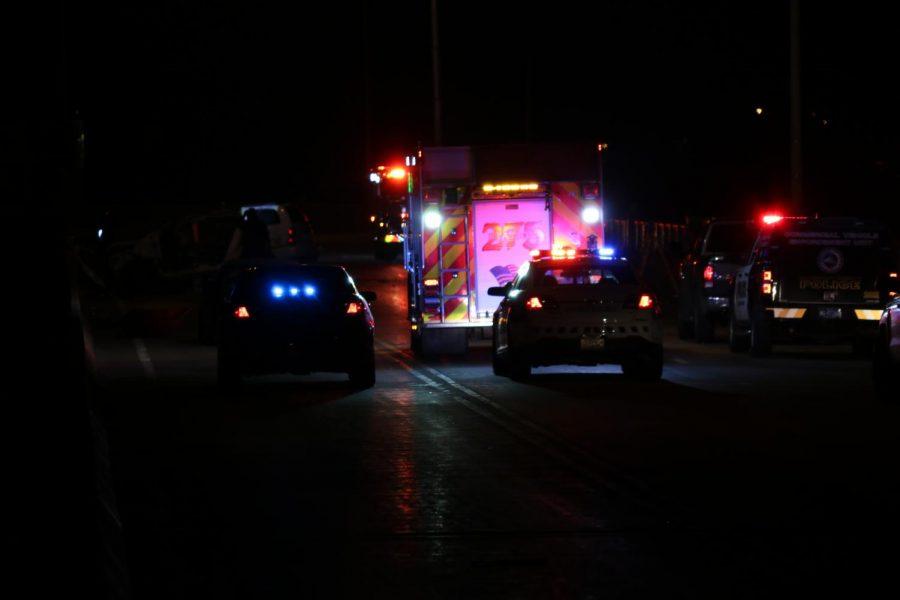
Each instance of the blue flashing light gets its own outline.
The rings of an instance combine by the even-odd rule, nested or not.
[[[310,297],[315,296],[316,292],[316,290],[314,286],[310,285],[305,285],[303,290],[306,297]]]
[[[299,294],[299,288],[295,286],[291,286],[289,289],[289,293],[291,297],[297,297]]]
[[[285,291],[283,286],[279,285],[273,285],[271,289],[271,293],[274,298],[279,299],[283,298]]]
[[[599,255],[602,257],[612,257],[615,255],[615,251],[613,248],[607,247],[602,247],[599,251]]]

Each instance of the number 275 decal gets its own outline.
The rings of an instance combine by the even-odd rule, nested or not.
[[[504,249],[511,249],[520,240],[523,247],[528,250],[539,248],[546,238],[545,232],[539,228],[540,223],[536,221],[528,222],[494,223],[485,223],[482,228],[482,233],[488,235],[488,240],[482,247],[482,251],[500,251]]]

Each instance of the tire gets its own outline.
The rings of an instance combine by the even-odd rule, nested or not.
[[[750,347],[750,341],[749,336],[744,329],[740,327],[733,313],[729,317],[729,349],[734,353],[743,353],[748,351]]]
[[[236,354],[220,345],[217,351],[217,384],[220,389],[226,392],[232,392],[241,388],[243,383],[242,371],[240,361]]]
[[[891,378],[892,370],[896,369],[896,365],[892,365],[889,348],[889,340],[887,332],[880,332],[874,348],[872,368],[874,386],[877,395],[882,401],[889,402],[897,402],[897,398],[896,389],[892,389],[891,384]]]
[[[684,340],[689,340],[693,338],[694,331],[693,322],[686,320],[681,320],[679,319],[677,327],[678,335],[679,339]]]
[[[374,363],[361,365],[348,373],[350,385],[354,389],[360,390],[372,388],[376,382],[376,375]]]
[[[532,370],[531,364],[519,358],[510,357],[508,364],[508,376],[512,379],[518,381],[524,381],[530,378]]]
[[[499,355],[496,346],[496,341],[497,335],[495,329],[494,336],[494,340],[492,344],[492,351],[491,355],[492,359],[492,371],[495,376],[508,377],[509,373],[508,365],[506,363],[505,357]]]
[[[751,316],[749,349],[752,356],[761,357],[770,355],[772,351],[771,326],[762,316]]]
[[[422,337],[420,331],[416,331],[410,330],[410,348],[413,355],[417,358],[422,359],[424,354],[422,347]]]
[[[862,358],[872,358],[875,353],[875,345],[876,341],[870,338],[857,338],[853,340],[852,347],[852,351],[854,356]]]
[[[658,381],[662,378],[663,364],[662,348],[657,349],[633,356],[622,363],[622,367],[623,375],[628,379],[637,381],[652,382]]]
[[[366,354],[348,373],[349,381],[352,388],[359,390],[371,388],[375,385],[376,379],[376,374],[374,354],[374,349],[370,346]]]
[[[714,337],[714,326],[712,321],[709,316],[703,313],[699,303],[695,307],[693,323],[694,329],[694,338],[697,342],[704,343],[713,341]]]

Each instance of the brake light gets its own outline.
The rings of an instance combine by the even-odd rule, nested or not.
[[[543,308],[543,305],[541,301],[538,297],[530,297],[526,302],[526,308],[530,310],[538,310]]]
[[[351,315],[362,313],[364,310],[364,308],[360,302],[356,301],[351,301],[347,307],[346,314]]]
[[[710,264],[708,264],[703,271],[703,275],[704,281],[709,282],[713,281],[715,273],[714,267]]]
[[[234,310],[233,314],[235,318],[240,319],[249,319],[250,315],[249,311],[246,306],[239,306]]]
[[[898,273],[896,272],[893,272],[889,273],[889,278],[893,279],[897,279],[898,277]]]
[[[768,270],[764,270],[762,274],[763,281],[765,282],[769,282],[773,281],[773,276],[772,271]]]
[[[639,299],[638,304],[638,309],[652,309],[654,305],[654,301],[652,296],[647,294],[642,294]]]
[[[773,225],[783,220],[784,219],[783,215],[777,214],[766,214],[762,216],[762,222],[766,225]]]

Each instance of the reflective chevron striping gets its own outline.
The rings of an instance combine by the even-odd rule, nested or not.
[[[787,319],[802,319],[804,316],[807,310],[806,308],[770,308],[774,313],[774,318]]]

